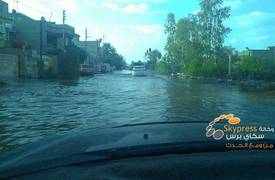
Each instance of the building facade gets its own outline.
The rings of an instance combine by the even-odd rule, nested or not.
[[[90,41],[79,41],[79,37],[78,35],[74,41],[74,44],[78,47],[84,49],[87,53],[88,54],[87,58],[83,64],[84,64],[88,65],[96,70],[96,67],[99,62],[98,62],[100,58],[102,53],[101,54],[102,49],[100,45],[101,43],[101,41],[100,40]]]
[[[14,29],[16,32],[16,39],[23,42],[23,46],[30,49],[35,50],[41,57],[44,55],[52,55],[57,54],[57,50],[63,50],[65,46],[67,46],[72,43],[72,40],[74,36],[75,32],[74,28],[68,25],[64,24],[56,24],[53,22],[47,22],[42,16],[41,20],[35,20],[23,14],[13,11],[12,16],[14,19]]]
[[[256,58],[262,59],[273,60],[275,61],[275,46],[270,46],[272,47],[268,47],[267,49],[254,50],[256,49],[250,49],[248,50],[249,54],[249,56]]]
[[[0,0],[0,48],[7,47],[9,43],[10,38],[10,34],[9,33],[12,27],[12,19],[9,14],[8,11],[8,5],[7,3]]]

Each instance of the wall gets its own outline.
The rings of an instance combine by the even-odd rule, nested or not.
[[[0,17],[7,17],[8,13],[8,4],[5,2],[1,0],[0,1]]]
[[[266,59],[272,59],[272,52],[269,50],[251,50],[250,53],[251,56],[255,58]]]
[[[17,80],[19,76],[19,62],[17,56],[14,55],[0,54],[0,81],[4,82],[8,82]]]
[[[5,26],[4,21],[0,16],[0,48],[4,47],[5,46],[6,34],[4,26]]]
[[[15,22],[14,23],[14,27],[16,32],[16,36],[21,39],[26,43],[26,45],[35,50],[38,52],[40,52],[40,21],[36,21],[22,14],[14,12],[13,14]],[[45,40],[42,42],[46,43],[46,38],[45,36],[44,38]]]
[[[21,55],[20,57],[19,55],[19,77],[22,78],[34,78],[34,79],[38,78],[38,62],[39,58],[35,58],[30,56],[25,55]]]
[[[250,51],[250,56],[251,56],[255,58],[264,59],[274,60],[275,62],[275,47],[269,47],[268,49],[264,50],[250,50],[249,53]]]
[[[274,47],[269,47],[270,52],[271,50],[272,56],[273,61],[275,61],[275,47],[273,46]]]
[[[7,39],[8,39],[7,33],[5,29],[5,25],[8,21],[8,4],[0,0],[0,47],[5,47]]]
[[[29,51],[20,49],[8,48],[1,48],[0,50],[0,54],[5,55],[10,55],[15,56],[18,60],[18,76],[21,78],[37,78],[38,76],[38,63],[39,57],[36,52],[37,51]],[[2,66],[1,60],[0,62],[0,66]]]

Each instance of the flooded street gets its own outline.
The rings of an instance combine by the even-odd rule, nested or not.
[[[53,135],[115,126],[148,122],[177,121],[204,121],[208,122],[223,113],[232,113],[241,118],[243,122],[254,123],[275,124],[275,92],[259,93],[255,93],[241,92],[237,86],[231,86],[223,84],[209,83],[205,83],[197,81],[188,81],[172,80],[163,76],[133,77],[127,72],[116,72],[112,74],[98,75],[94,77],[82,77],[79,81],[75,82],[43,81],[24,81],[0,89],[0,151],[6,151],[31,142]]]

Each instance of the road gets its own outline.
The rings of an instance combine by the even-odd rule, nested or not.
[[[98,75],[94,77],[84,77],[75,82],[26,80],[0,89],[0,152],[8,151],[24,144],[30,143],[46,137],[55,135],[93,129],[111,127],[127,124],[131,124],[148,122],[187,121],[204,121],[209,122],[214,118],[224,113],[232,113],[241,118],[242,122],[250,124],[256,123],[265,125],[270,124],[275,124],[275,92],[264,92],[250,93],[240,91],[238,87],[224,84],[208,83],[196,80],[172,80],[164,76],[132,77],[127,71],[122,72],[116,72],[112,74]]]

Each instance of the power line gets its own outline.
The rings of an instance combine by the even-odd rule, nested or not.
[[[18,12],[19,8],[19,0],[16,0],[16,9]]]
[[[22,5],[27,8],[37,12],[41,13],[41,10],[39,9],[33,8],[33,7],[18,0],[17,0],[18,4],[19,7],[19,4]]]
[[[58,16],[58,10],[50,6],[45,2],[41,0],[38,0],[39,3],[46,7],[51,11],[49,20],[50,22],[53,16],[53,13],[56,13]]]
[[[42,0],[38,0],[40,3],[51,10],[52,10],[56,12],[58,11],[54,8],[50,6],[43,1]]]
[[[45,6],[46,6],[51,9],[52,9],[58,14],[60,14],[61,11],[62,13],[63,9],[61,8],[62,9],[58,9],[51,7],[44,2],[45,1],[39,0],[37,0],[41,2],[39,3],[41,3]],[[75,23],[79,22],[79,19],[74,18],[76,17],[70,16],[69,12],[67,16],[69,17],[70,21],[74,22]],[[56,4],[54,5],[58,7],[59,6],[61,6],[55,2],[52,3]]]

